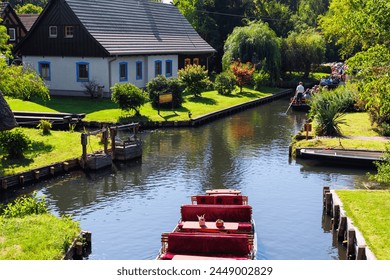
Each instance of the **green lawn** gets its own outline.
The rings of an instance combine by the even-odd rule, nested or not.
[[[0,176],[10,175],[59,162],[79,157],[82,155],[81,134],[77,132],[59,131],[51,131],[51,134],[43,136],[39,129],[29,128],[21,128],[26,135],[32,140],[32,145],[29,150],[25,153],[25,159],[19,160],[6,160],[4,152],[0,151]],[[99,138],[95,136],[89,136],[89,143],[87,152],[90,153],[102,150],[102,144],[99,143]]]
[[[336,192],[342,201],[345,210],[348,217],[351,218],[354,224],[362,233],[368,245],[378,259],[385,260],[390,260],[390,191],[386,190],[381,191],[377,190],[373,191],[357,190],[352,191],[348,190],[337,190]]]
[[[344,137],[329,138],[325,137],[303,140],[296,143],[297,146],[302,147],[336,148],[343,149],[357,149],[380,150],[385,150],[388,143],[387,141],[379,141],[370,137],[381,136],[372,128],[368,113],[364,112],[360,112],[356,113],[347,113],[344,118],[346,122],[346,124],[340,126]],[[314,127],[313,130],[309,135],[314,136]],[[316,126],[314,122],[313,126]]]
[[[127,115],[119,109],[117,105],[108,99],[92,99],[85,97],[54,97],[50,100],[45,102],[41,100],[25,101],[7,98],[7,101],[13,111],[37,111],[48,112],[52,111],[57,112],[82,113],[86,113],[85,121],[117,122],[126,121],[126,122],[149,121],[173,121],[188,120],[188,112],[192,112],[192,118],[194,118],[225,108],[243,103],[272,94],[281,89],[265,87],[259,92],[249,88],[244,88],[241,94],[237,89],[233,94],[226,96],[220,95],[215,91],[204,92],[201,97],[195,98],[192,96],[185,96],[182,108],[173,110],[169,109],[161,109],[159,116],[157,108],[152,108],[151,103],[148,103],[140,109],[141,116],[137,117],[131,115]]]
[[[80,232],[79,224],[67,218],[58,218],[51,214],[44,214],[42,215],[31,215],[21,218],[4,218],[0,216],[0,260],[57,260],[62,258],[66,252],[66,250]]]

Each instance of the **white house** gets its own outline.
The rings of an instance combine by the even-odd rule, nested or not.
[[[21,54],[24,63],[33,67],[47,83],[52,95],[83,95],[84,88],[83,84],[90,81],[95,81],[104,87],[104,91],[107,96],[110,88],[115,84],[129,82],[141,87],[145,87],[146,83],[158,75],[164,75],[168,77],[177,77],[178,70],[188,64],[201,64],[207,66],[208,59],[216,51],[201,38],[175,6],[168,4],[151,2],[143,0],[51,0],[36,21],[25,38],[16,46],[17,52]]]

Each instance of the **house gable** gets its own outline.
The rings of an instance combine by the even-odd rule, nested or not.
[[[51,0],[46,6],[44,10],[38,18],[23,41],[15,48],[24,56],[35,56],[86,57],[104,57],[109,56],[107,52],[91,35],[85,28],[78,18],[69,6],[65,0]]]
[[[6,3],[0,3],[0,7],[2,22],[3,25],[6,26],[8,35],[10,36],[9,43],[13,45],[14,46],[19,42],[20,42],[23,37],[27,35],[27,31],[25,27],[18,16],[15,11],[11,6],[10,4]]]

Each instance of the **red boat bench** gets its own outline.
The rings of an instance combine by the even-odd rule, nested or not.
[[[204,215],[206,221],[216,221],[217,219],[221,219],[226,222],[237,222],[250,223],[252,215],[252,207],[248,205],[209,205],[202,204],[198,205],[181,205],[181,221],[197,221],[199,216]]]
[[[247,205],[248,203],[248,197],[246,196],[238,195],[220,194],[216,194],[218,195],[200,195],[192,196],[191,198],[192,204],[211,204],[230,205]]]
[[[215,234],[193,233],[186,233],[175,232],[171,233],[166,233],[162,235],[162,253],[164,253],[162,259],[171,259],[176,255],[188,255],[201,256],[211,256],[225,258],[244,259],[248,259],[253,243],[253,237],[246,234]]]

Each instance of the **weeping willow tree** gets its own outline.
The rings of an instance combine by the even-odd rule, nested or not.
[[[223,67],[224,69],[228,69],[229,65],[234,61],[239,60],[244,63],[249,62],[255,65],[257,69],[263,69],[270,74],[271,78],[275,80],[279,77],[281,60],[281,55],[280,51],[281,41],[276,34],[268,25],[268,24],[261,21],[251,22],[246,26],[234,28],[233,32],[228,37],[224,46],[224,54],[222,59]]]

